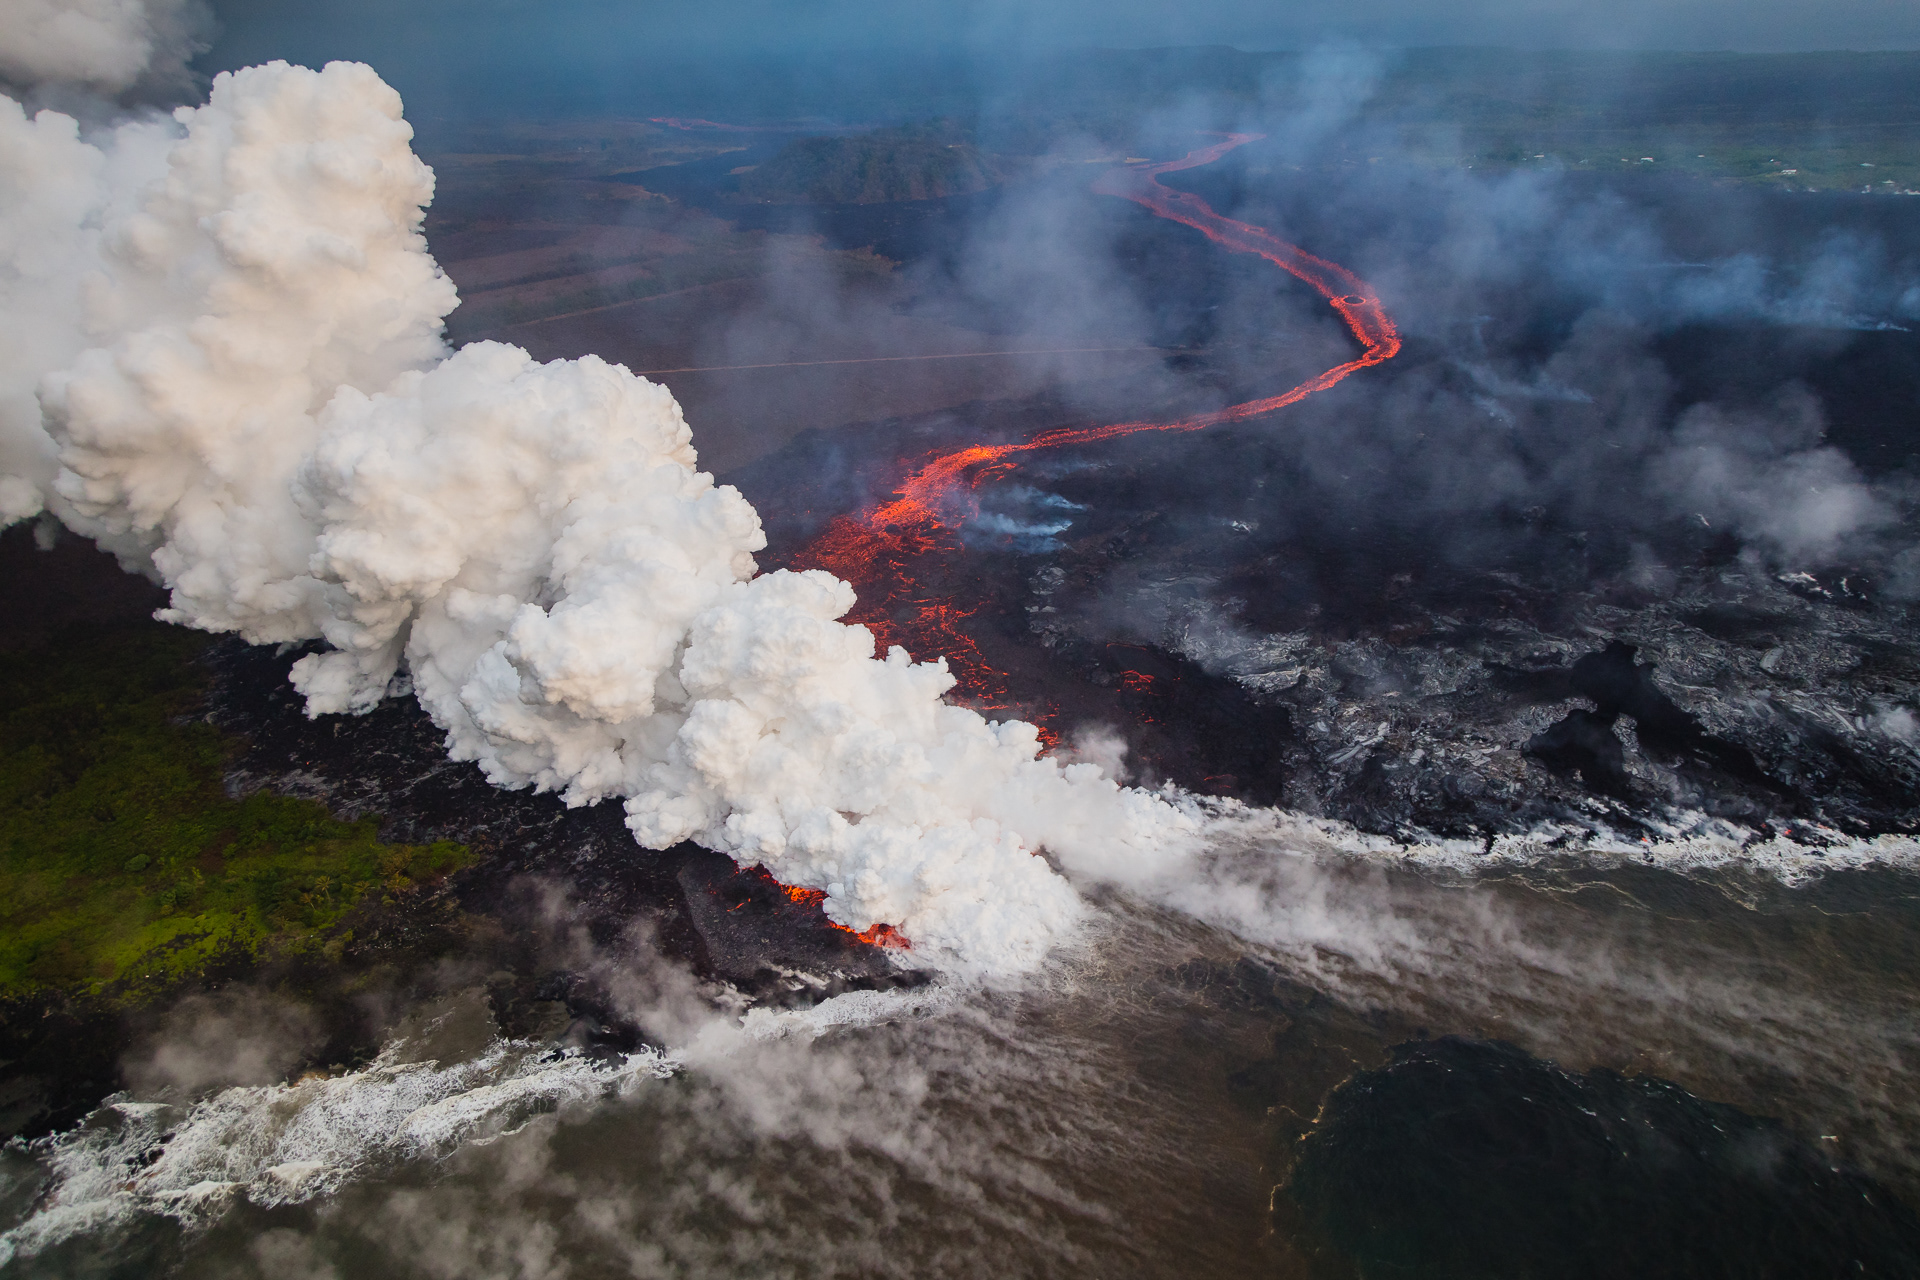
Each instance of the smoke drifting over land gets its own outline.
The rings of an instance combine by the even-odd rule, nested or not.
[[[1360,118],[1379,64],[1336,50],[1305,62],[1297,80],[1273,84],[1254,111],[1203,101],[1146,121],[1132,139],[1067,139],[1046,162],[1057,178],[1011,191],[969,224],[965,250],[931,253],[903,269],[916,313],[959,314],[1006,332],[1194,348],[1198,371],[1149,370],[1127,380],[1060,377],[1062,398],[1091,417],[1162,402],[1174,414],[1335,359],[1347,340],[1332,318],[1240,260],[1187,260],[1187,246],[1085,193],[1082,160],[1104,147],[1161,153],[1210,128],[1266,132],[1268,140],[1172,182],[1349,266],[1379,289],[1414,349],[1358,386],[1305,404],[1269,424],[1263,494],[1245,494],[1241,473],[1219,475],[1215,502],[1242,503],[1285,543],[1303,523],[1390,529],[1481,567],[1502,556],[1527,571],[1553,556],[1523,525],[1589,533],[1625,544],[1682,521],[1734,532],[1774,568],[1809,569],[1846,562],[1876,567],[1882,580],[1911,535],[1894,530],[1911,482],[1902,474],[1867,475],[1829,435],[1830,412],[1803,380],[1855,333],[1902,330],[1920,320],[1920,244],[1893,221],[1887,237],[1825,224],[1833,206],[1679,181],[1621,193],[1553,156],[1487,175],[1407,163],[1395,139]],[[1706,329],[1775,333],[1781,358],[1752,357],[1738,380],[1707,386],[1681,383],[1675,349]],[[809,310],[789,281],[780,298],[785,313]],[[846,317],[849,307],[828,295],[809,309]],[[1879,424],[1841,423],[1855,441]],[[1047,358],[1034,356],[1024,376],[1048,373]]]
[[[347,1074],[119,1108],[51,1150],[59,1168],[49,1211],[0,1244],[58,1266],[121,1247],[137,1211],[200,1229],[191,1259],[241,1275],[345,1275],[371,1258],[397,1274],[565,1276],[616,1265],[642,1275],[904,1265],[935,1275],[977,1274],[982,1257],[1012,1271],[1038,1258],[1119,1275],[1156,1275],[1176,1255],[1197,1275],[1238,1275],[1259,1252],[1270,1182],[1248,1100],[1310,1115],[1316,1096],[1389,1038],[1463,1019],[1572,1063],[1636,1061],[1741,1098],[1766,1097],[1783,1075],[1831,1082],[1795,1095],[1810,1124],[1889,1166],[1912,1158],[1898,1124],[1912,1093],[1900,1063],[1914,1040],[1898,999],[1865,991],[1869,965],[1797,977],[1767,958],[1765,917],[1703,893],[1685,919],[1595,917],[1556,893],[1453,891],[1362,868],[1327,868],[1311,834],[1249,831],[1202,867],[1185,902],[1233,933],[1124,900],[1018,990],[857,993],[809,1010],[738,1017],[712,1009],[686,974],[648,952],[580,954],[572,962],[613,976],[623,1001],[674,1046],[599,1065],[510,1043],[460,1043],[460,1021],[485,1023],[484,994],[469,990],[415,1020],[377,1063]],[[1345,1013],[1280,974],[1294,971],[1372,1013]],[[1241,1069],[1279,1052],[1278,1067]]]

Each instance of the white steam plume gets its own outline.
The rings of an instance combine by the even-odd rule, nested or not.
[[[186,62],[204,46],[198,40],[210,21],[201,0],[5,0],[0,5],[0,80],[23,86],[77,86],[113,96],[144,84],[160,90],[181,88],[192,82]]]
[[[333,648],[294,665],[310,714],[367,711],[404,666],[456,758],[476,761],[496,785],[559,791],[570,804],[623,796],[636,838],[654,848],[688,838],[828,895],[828,915],[853,929],[890,923],[943,963],[984,970],[1027,967],[1082,914],[1078,897],[1036,852],[1086,870],[1158,867],[1190,845],[1198,818],[1159,798],[1121,788],[1093,765],[1039,759],[1036,730],[944,704],[945,666],[874,655],[871,633],[836,621],[854,602],[851,588],[823,573],[754,575],[763,532],[746,499],[699,471],[681,410],[666,390],[592,357],[541,365],[517,348],[484,342],[449,355],[439,334],[457,298],[419,232],[433,175],[411,152],[398,96],[364,65],[334,63],[319,73],[278,63],[217,77],[207,105],[86,142],[67,117],[0,104],[0,239],[8,251],[0,311],[25,342],[4,355],[5,517],[47,509],[172,588],[166,619],[263,643],[325,639]]]

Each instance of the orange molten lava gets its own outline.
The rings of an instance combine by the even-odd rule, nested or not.
[[[1263,135],[1237,133],[1174,161],[1130,164],[1105,172],[1092,190],[1133,200],[1161,217],[1189,226],[1230,251],[1257,254],[1309,285],[1329,301],[1363,348],[1359,355],[1276,395],[1173,421],[1140,421],[1048,431],[1018,444],[973,444],[933,459],[902,482],[892,501],[859,514],[836,517],[819,538],[793,558],[792,568],[823,568],[859,588],[859,602],[845,620],[869,627],[882,653],[897,643],[918,659],[945,656],[960,696],[987,711],[1007,706],[1006,678],[987,663],[958,622],[968,616],[948,599],[930,595],[915,582],[913,561],[957,546],[953,528],[978,510],[974,493],[987,481],[1017,468],[1020,453],[1099,442],[1144,432],[1187,432],[1273,413],[1396,355],[1402,346],[1398,331],[1370,286],[1346,268],[1313,255],[1259,227],[1219,215],[1201,197],[1161,185],[1161,174],[1202,166]],[[1130,670],[1122,677],[1126,688],[1144,692],[1152,678]],[[906,945],[905,939],[883,924],[887,938],[880,945]],[[1058,743],[1055,734],[1042,730],[1049,747]],[[818,893],[788,888],[789,895]]]
[[[911,948],[907,938],[891,925],[880,923],[861,931],[856,931],[828,920],[829,924],[835,929],[853,936],[871,945],[904,950]],[[803,906],[818,906],[823,904],[826,894],[821,890],[785,885],[778,886],[791,902]]]

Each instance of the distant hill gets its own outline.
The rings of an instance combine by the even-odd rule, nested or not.
[[[739,192],[742,199],[775,203],[841,203],[866,204],[936,198],[977,192],[1000,183],[1008,176],[1001,160],[978,149],[965,135],[942,123],[882,129],[857,135],[797,138],[771,158],[739,175]]]

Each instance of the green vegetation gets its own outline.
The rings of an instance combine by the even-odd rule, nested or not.
[[[977,149],[965,136],[943,121],[838,137],[807,137],[795,139],[768,161],[740,175],[740,193],[747,199],[773,202],[870,203],[927,199],[981,191],[1006,179],[999,161]]]
[[[1749,184],[1796,190],[1832,190],[1902,195],[1920,185],[1920,127],[1837,131],[1784,124],[1752,129],[1559,129],[1530,134],[1516,130],[1472,131],[1406,127],[1395,136],[1391,147],[1375,138],[1370,145],[1400,157],[1438,165],[1497,169],[1547,166],[1636,177],[1678,173],[1723,183]]]
[[[0,655],[0,996],[42,989],[140,994],[222,963],[316,948],[337,956],[349,936],[345,919],[361,903],[394,897],[466,863],[469,851],[458,845],[408,846],[380,842],[377,819],[340,823],[318,803],[261,793],[239,799],[226,795],[221,777],[234,743],[211,726],[184,718],[197,702],[205,677],[193,660],[206,636],[152,624],[77,636],[38,652]]]

